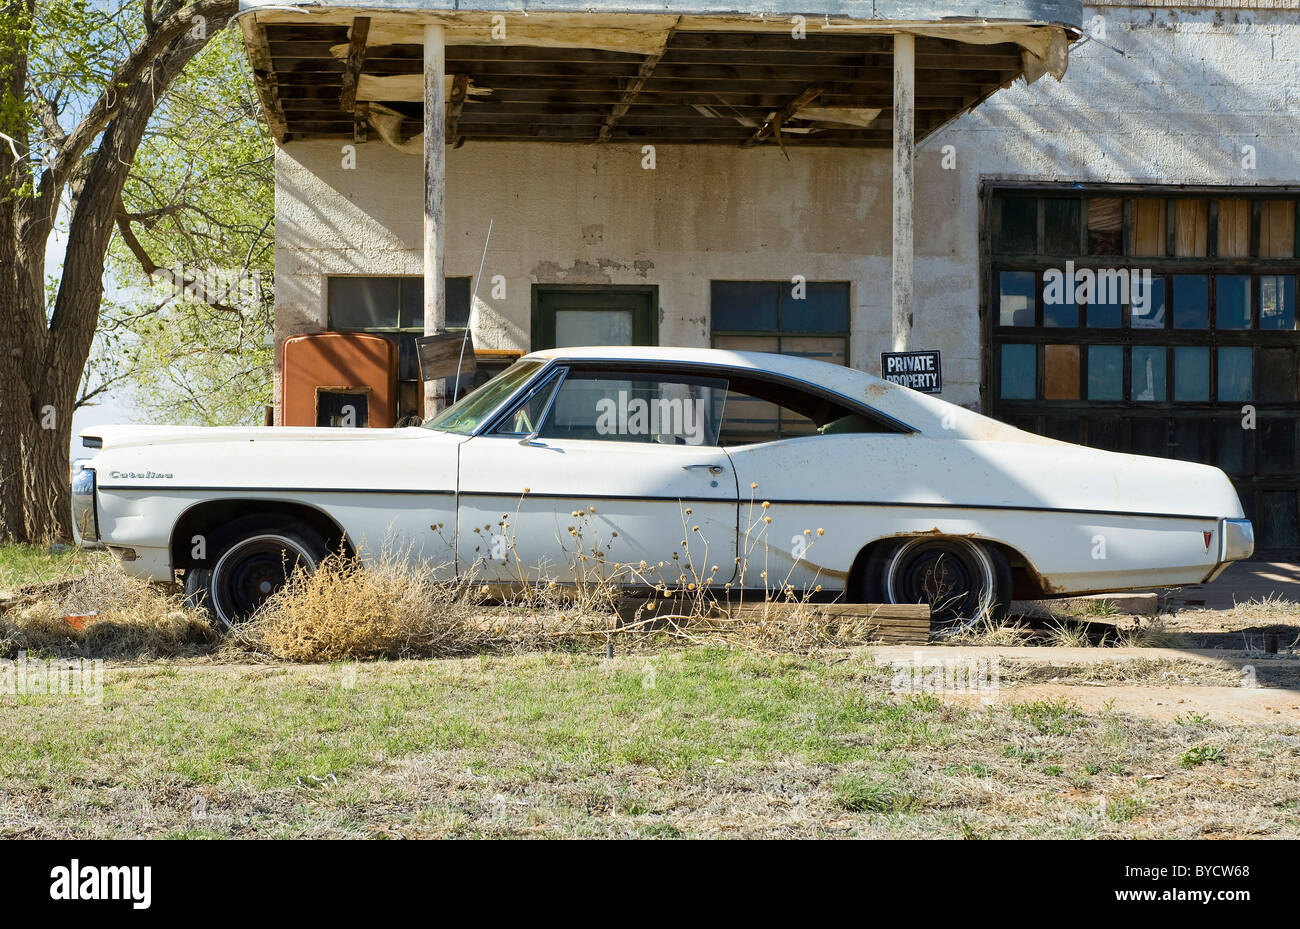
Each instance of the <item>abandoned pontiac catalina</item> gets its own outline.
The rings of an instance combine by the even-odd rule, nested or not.
[[[1002,611],[1010,599],[1202,583],[1253,551],[1253,530],[1225,473],[1206,465],[1107,452],[1042,438],[856,370],[801,358],[717,350],[638,347],[559,349],[529,355],[422,426],[395,429],[98,427],[81,434],[98,453],[74,481],[74,510],[82,538],[108,546],[132,573],[168,583],[181,573],[186,592],[227,626],[249,617],[297,565],[310,571],[333,549],[371,557],[389,548],[485,583],[573,581],[577,548],[601,550],[606,566],[687,562],[716,587],[792,590],[865,602],[930,603],[937,619],[956,622]]]

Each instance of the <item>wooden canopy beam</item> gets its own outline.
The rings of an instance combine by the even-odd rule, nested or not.
[[[630,80],[623,90],[621,98],[612,108],[600,130],[598,141],[602,143],[609,141],[616,123],[626,114],[641,92],[643,88],[666,53],[675,31],[675,24],[665,35],[663,44],[656,53],[646,57],[641,63],[636,76]]]
[[[464,140],[458,133],[459,124],[468,94],[469,76],[463,73],[455,75],[447,106],[446,127],[446,141],[456,148],[460,147]]]
[[[354,17],[352,24],[348,52],[343,74],[343,88],[340,97],[340,105],[343,110],[351,112],[355,105],[359,79],[365,63],[367,40],[371,21],[369,17]]]

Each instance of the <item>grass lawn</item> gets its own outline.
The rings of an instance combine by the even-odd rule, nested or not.
[[[1064,701],[963,708],[928,697],[889,694],[890,670],[859,649],[828,662],[762,657],[738,650],[692,648],[616,658],[560,653],[466,659],[293,666],[170,664],[106,672],[102,704],[89,706],[78,696],[0,696],[0,836],[365,836],[899,836],[903,837],[1300,836],[1300,728],[1293,721],[1273,726],[1223,726],[1201,716],[1159,724],[1113,713],[1082,713]]]
[[[100,554],[73,547],[52,551],[47,545],[5,544],[0,546],[0,590],[15,588],[23,585],[61,579],[83,571],[94,557],[105,557]]]

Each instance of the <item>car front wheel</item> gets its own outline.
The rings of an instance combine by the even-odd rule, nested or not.
[[[973,625],[986,617],[995,620],[1004,618],[1009,602],[1011,579],[1009,565],[996,547],[964,538],[919,537],[899,540],[879,547],[869,559],[866,572],[866,599],[870,602],[930,605],[933,624],[950,633]]]
[[[185,574],[185,595],[192,606],[206,609],[217,624],[228,630],[247,620],[277,591],[282,588],[295,570],[314,572],[328,552],[326,544],[313,529],[296,521],[254,518],[231,524],[219,537],[207,562],[212,567],[191,567]]]

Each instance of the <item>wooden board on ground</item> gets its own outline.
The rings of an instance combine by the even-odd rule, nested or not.
[[[754,603],[715,603],[703,618],[754,622],[769,618],[787,619],[802,614],[806,621],[821,624],[836,622],[867,632],[871,640],[894,645],[917,645],[929,643],[931,634],[930,607],[924,604],[860,604],[761,602]],[[653,611],[646,608],[653,602],[647,597],[621,599],[618,608],[620,619],[625,623],[672,615],[690,615],[699,613],[699,605],[684,598],[655,600]]]

